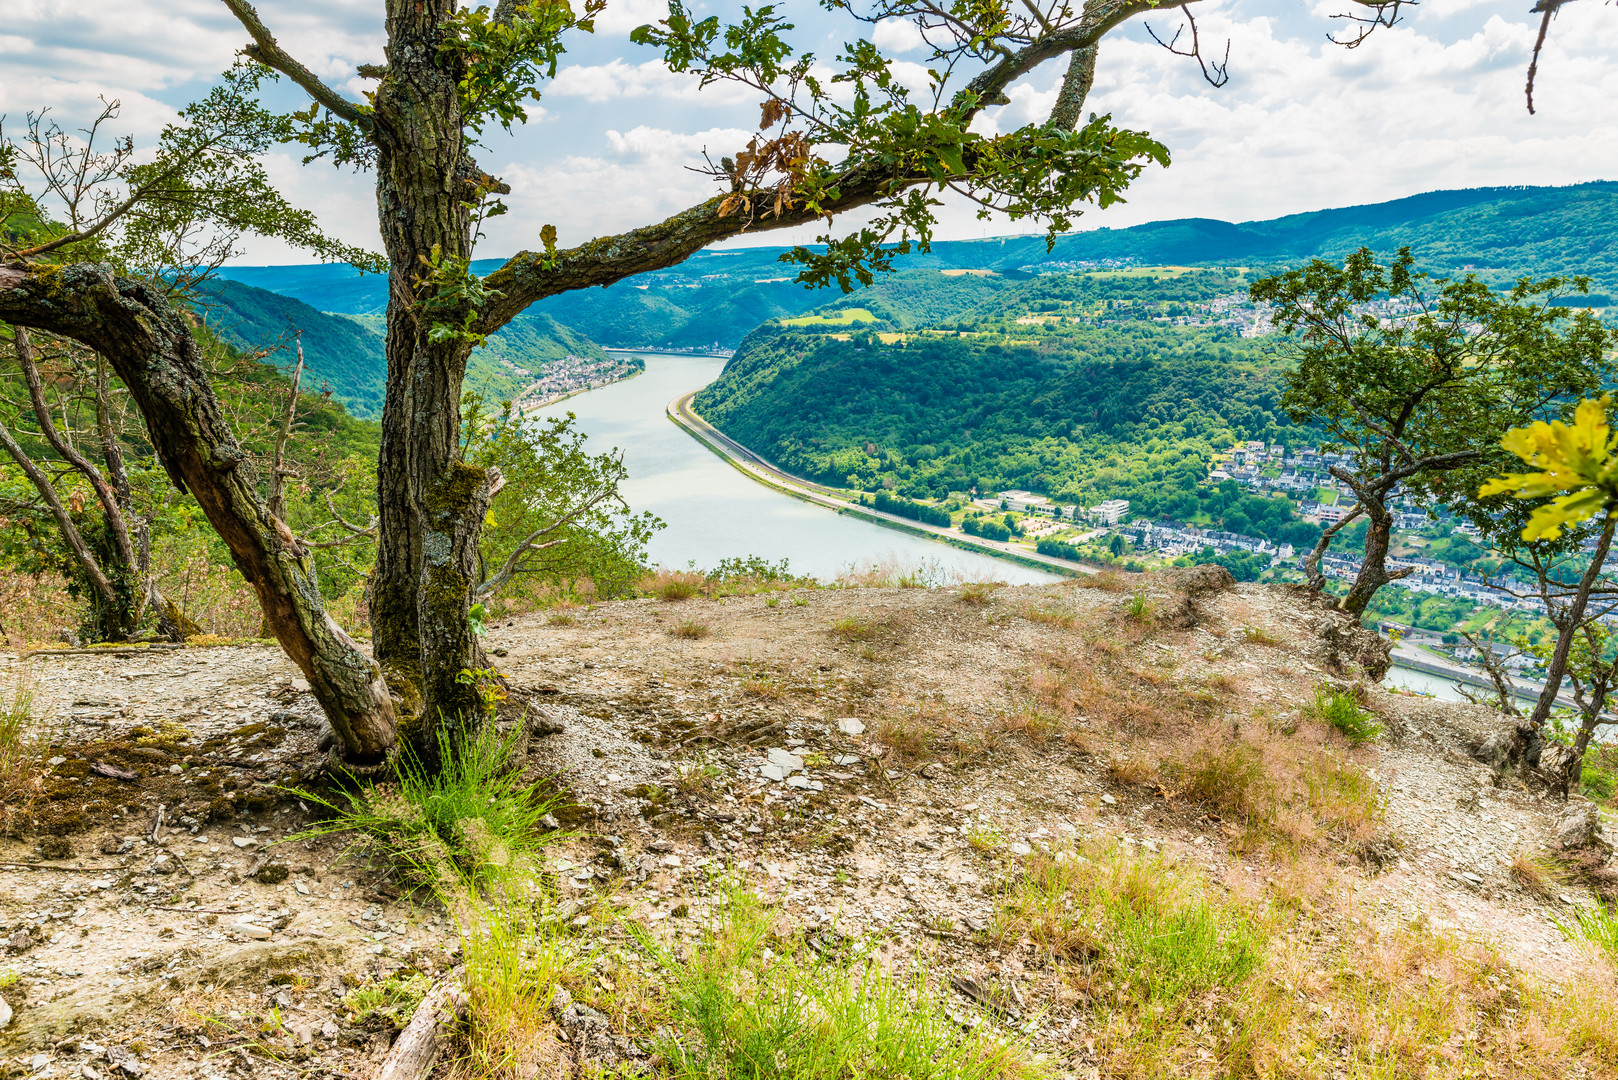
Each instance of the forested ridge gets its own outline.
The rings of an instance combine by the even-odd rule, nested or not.
[[[925,334],[884,344],[880,335],[860,332],[846,339],[778,326],[763,327],[751,334],[719,378],[696,397],[695,409],[729,435],[789,469],[823,481],[867,489],[888,486],[908,497],[941,498],[954,491],[1026,488],[1087,503],[1117,495],[1160,505],[1166,513],[1188,498],[1185,516],[1196,514],[1195,489],[1206,477],[1213,453],[1239,438],[1304,439],[1278,410],[1281,371],[1260,349],[1224,329],[1182,329],[1140,321],[1099,327],[1070,326],[1059,340],[1026,341],[1002,334],[966,337]]]

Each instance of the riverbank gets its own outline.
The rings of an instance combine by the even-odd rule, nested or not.
[[[1027,566],[1071,577],[1097,573],[1094,569],[1020,549],[1008,544],[970,536],[956,531],[909,520],[851,502],[832,489],[784,472],[748,448],[725,435],[695,413],[690,404],[697,391],[693,390],[670,402],[666,411],[670,419],[713,453],[751,479],[782,494],[889,528],[961,549],[988,555]]]

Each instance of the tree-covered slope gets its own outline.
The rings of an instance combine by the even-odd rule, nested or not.
[[[324,313],[297,299],[229,280],[211,282],[200,306],[207,322],[225,342],[250,352],[284,347],[284,352],[266,359],[280,367],[293,363],[294,330],[300,331],[307,371],[304,385],[313,391],[326,388],[356,416],[370,418],[381,412],[386,369],[382,337],[348,318]]]
[[[305,385],[313,389],[326,388],[356,416],[372,419],[381,413],[386,370],[382,314],[334,315],[320,311],[300,300],[229,279],[212,283],[200,307],[209,324],[226,342],[249,351],[286,346],[285,351],[270,360],[283,366],[292,362],[292,330],[300,330],[308,373]],[[597,359],[606,356],[597,344],[544,314],[531,312],[518,317],[471,354],[466,386],[494,400],[509,399],[531,382],[545,364],[570,354]]]
[[[1136,321],[1102,327],[1070,326],[1060,339],[1026,340],[1007,334],[918,334],[886,344],[868,331],[834,336],[768,325],[751,334],[720,377],[695,398],[695,409],[725,433],[791,470],[829,482],[869,489],[888,485],[909,496],[941,498],[951,491],[995,491],[1018,486],[1086,503],[1118,495],[1168,510],[1189,496],[1186,516],[1196,514],[1194,489],[1206,477],[1212,453],[1238,438],[1302,437],[1278,411],[1280,370],[1254,348],[1224,329],[1186,329]]]

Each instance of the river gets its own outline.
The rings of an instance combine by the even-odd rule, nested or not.
[[[772,562],[787,559],[793,572],[830,580],[850,569],[882,563],[924,570],[931,581],[942,584],[960,580],[998,580],[1013,584],[1057,581],[1059,577],[1010,562],[956,549],[805,503],[751,480],[713,454],[666,417],[668,402],[717,378],[727,361],[720,357],[646,354],[644,374],[584,393],[539,410],[541,416],[574,413],[595,452],[622,447],[630,478],[620,488],[634,511],[650,510],[667,524],[650,542],[649,559],[662,566],[712,568],[721,558],[757,555]],[[1398,666],[1390,670],[1387,682],[1450,700],[1462,700],[1451,682]]]
[[[574,412],[593,452],[622,448],[629,477],[620,489],[634,511],[650,510],[667,524],[650,541],[649,560],[670,568],[712,568],[723,558],[757,555],[772,562],[787,559],[792,571],[830,581],[849,569],[884,563],[921,571],[936,584],[962,580],[997,580],[1012,584],[1056,581],[1058,577],[1014,563],[954,548],[814,506],[761,485],[730,466],[665,417],[668,402],[717,378],[727,361],[720,357],[644,354],[646,369],[642,375],[578,395],[538,411],[544,417]]]

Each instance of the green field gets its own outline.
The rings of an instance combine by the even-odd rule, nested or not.
[[[878,322],[877,316],[865,308],[853,307],[842,309],[824,314],[803,316],[782,321],[782,325],[807,327],[812,326],[846,326],[858,323]]]

